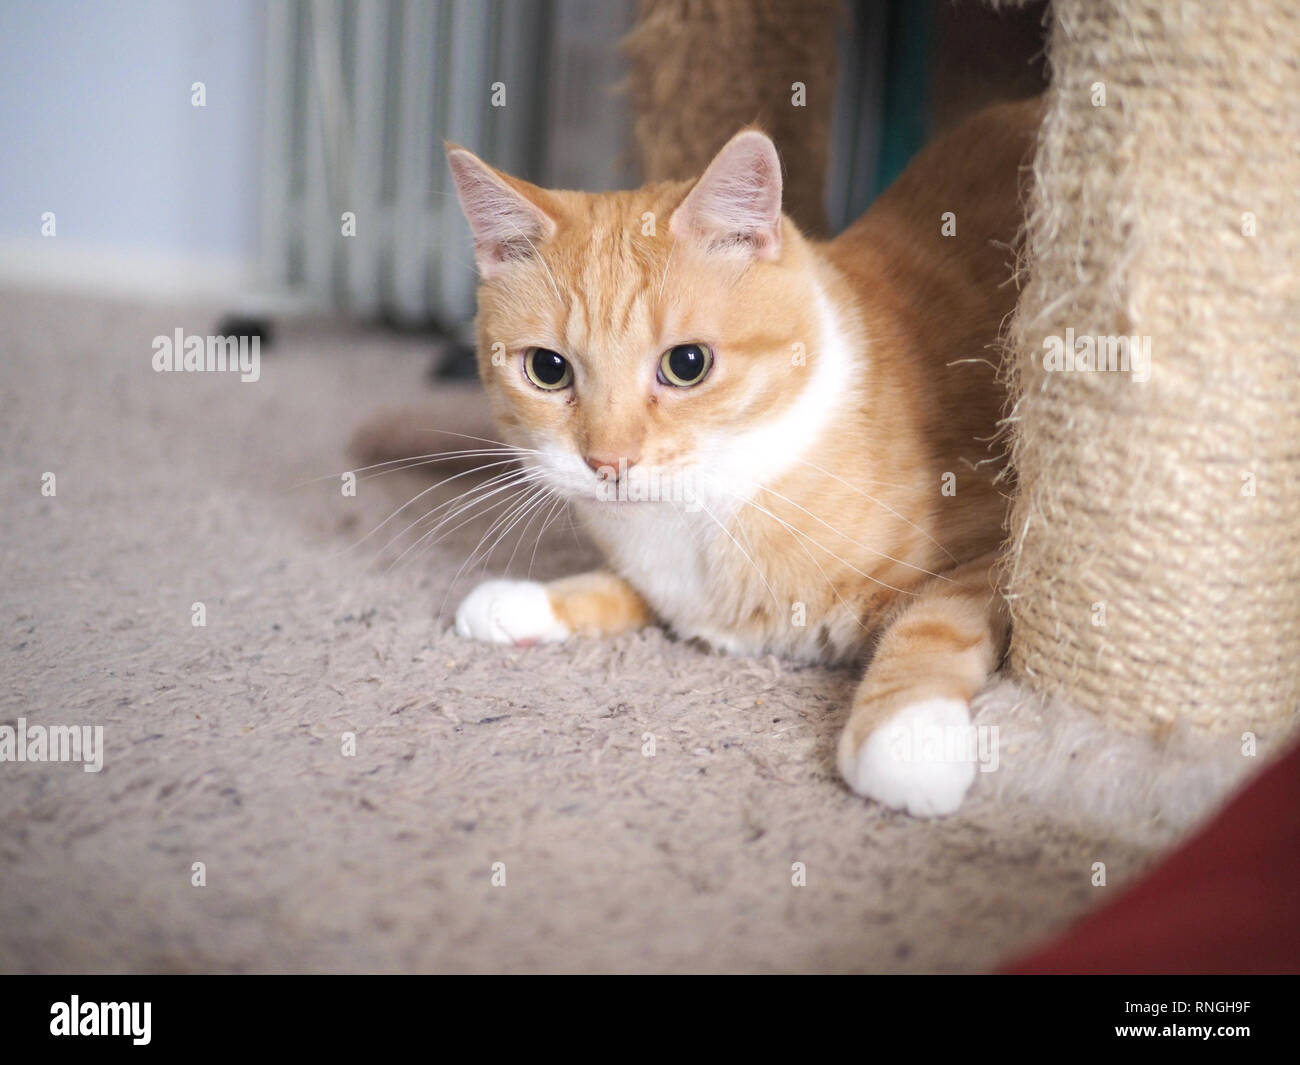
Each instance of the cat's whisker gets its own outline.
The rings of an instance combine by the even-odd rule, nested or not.
[[[795,537],[795,542],[816,568],[821,575],[832,592],[849,613],[854,616],[856,622],[864,631],[868,631],[867,627],[862,622],[857,611],[845,599],[817,559],[799,537],[804,534],[775,516],[749,499],[742,496],[737,497],[742,504],[750,506],[787,528]],[[846,565],[843,560],[827,551],[831,556]]]
[[[746,496],[733,492],[733,498],[743,505],[749,506],[781,525],[796,537],[796,542],[802,542],[797,538],[802,538],[821,550],[831,558],[842,565],[868,580],[895,593],[905,595],[914,595],[915,593],[894,586],[861,570],[826,547],[807,533],[782,519]],[[729,491],[724,486],[723,491]]]
[[[508,460],[485,467],[477,467],[472,470],[467,470],[446,478],[424,489],[395,509],[372,529],[347,547],[340,551],[338,555],[344,555],[354,550],[377,533],[398,515],[429,493],[459,478],[481,472],[497,465],[514,465],[513,460]],[[427,517],[431,511],[416,520],[415,524]],[[504,474],[494,475],[493,481],[497,477],[504,476]]]
[[[667,278],[670,268],[677,241],[674,235],[665,264],[659,287],[658,298],[662,300],[663,293]]]
[[[415,465],[475,457],[489,457],[505,454],[513,454],[520,449],[507,446],[500,448],[433,452],[423,455],[415,455],[392,459],[364,466],[311,478],[288,486],[286,490],[290,491],[324,481],[337,480],[348,474],[358,475],[380,469],[406,463]]]
[[[465,502],[439,520],[437,524],[423,534],[412,544],[408,546],[388,568],[390,569],[431,536],[435,534],[449,521],[494,497],[519,485],[528,483],[528,478],[524,471],[509,471],[498,476],[494,481],[509,478],[485,494],[481,494]],[[412,528],[449,504],[442,504],[415,521],[386,544],[380,553],[402,537]],[[453,503],[476,491],[481,492],[493,482],[475,487],[448,502]],[[479,515],[472,515],[449,531],[453,532]]]
[[[696,453],[704,455],[729,455],[734,454],[734,448],[725,447],[695,448]],[[909,486],[868,478],[864,478],[861,483],[891,488],[902,491],[910,491]],[[808,461],[791,455],[790,460],[805,465],[812,466],[820,472],[839,480],[848,487],[853,488],[853,483],[841,479]]]
[[[854,619],[859,628],[865,632],[870,632],[869,628],[861,619],[859,610],[855,609],[842,595],[823,567],[804,543],[798,538],[797,531],[790,527],[791,532],[796,534],[795,542],[803,551],[822,576],[831,591],[845,609]],[[749,505],[756,506],[751,501],[743,501]],[[774,515],[767,515],[780,522]]]
[[[533,563],[537,563],[537,549],[542,546],[542,538],[546,536],[546,531],[564,506],[564,497],[553,489],[546,489],[546,497],[549,502],[542,517],[542,523],[533,539],[533,551],[528,560],[528,573],[529,577],[533,575]]]
[[[796,537],[795,542],[801,549],[821,575],[832,593],[849,614],[853,617],[858,627],[864,631],[869,631],[868,627],[862,622],[858,611],[847,601],[826,572],[824,568],[804,543]]]
[[[482,473],[501,466],[519,466],[515,459],[509,458],[472,467],[461,471],[434,483],[415,495],[386,518],[366,535],[369,536],[397,515],[423,495],[463,477],[471,477],[478,473]],[[390,469],[382,469],[378,472],[362,479],[369,481],[381,477],[387,473],[400,473],[430,465],[428,462],[413,463],[409,466],[401,466]]]
[[[925,530],[886,503],[831,472],[808,460],[795,458],[795,462],[809,467],[838,482],[889,513],[924,537],[934,546],[955,562],[955,557]],[[882,558],[900,565],[919,570],[929,576],[947,579],[922,567],[895,558],[868,545],[860,543],[787,497],[765,484],[755,484],[754,489],[767,492],[802,511],[837,535],[861,548],[872,552]],[[700,454],[726,453],[726,449],[701,449]],[[867,482],[905,490],[902,486],[892,485],[887,482]]]
[[[558,284],[549,266],[541,255],[530,237],[518,224],[513,222],[508,216],[500,219],[509,222],[515,233],[523,238],[528,244],[533,253],[532,260],[540,264],[545,272],[557,300],[561,304],[565,303]]]
[[[533,524],[542,513],[541,509],[551,497],[551,490],[543,485],[536,503],[528,510],[528,521],[515,537],[515,550],[511,551],[510,558],[506,559],[506,567],[503,572],[508,573],[515,562],[515,555],[519,554],[519,549]],[[498,549],[494,547],[484,556],[484,567],[485,569],[493,551]],[[511,530],[510,529],[497,538],[498,545]]]
[[[468,554],[453,579],[453,585],[465,569],[472,565],[489,538],[495,535],[484,557],[485,560],[500,542],[500,538],[513,526],[515,520],[524,513],[530,502],[536,499],[536,486],[528,485],[519,493],[512,497],[512,504],[491,523]]]
[[[505,513],[497,518],[481,537],[474,549],[456,572],[448,586],[437,613],[440,618],[445,611],[448,598],[467,568],[472,562],[486,540],[502,523],[528,506],[533,496],[540,489],[531,484],[522,489],[523,500],[518,502],[520,493],[511,497],[512,503]],[[489,550],[488,556],[500,540],[499,535]]]
[[[442,534],[431,540],[429,538],[439,531],[453,516],[446,517],[434,528],[427,531],[386,568],[385,572],[389,571],[414,550],[422,548],[421,554],[432,549],[465,526],[484,517],[493,511],[503,506],[510,507],[527,491],[527,486],[508,486],[514,489],[511,494],[477,511],[472,510],[487,500],[476,500],[466,506],[471,511],[465,518],[450,528],[445,529]]]
[[[800,458],[797,461],[816,470],[849,488],[871,502],[881,507],[920,533],[953,561],[957,562],[957,558],[927,532],[885,503],[849,482],[829,471],[808,460]],[[901,486],[889,485],[885,482],[873,482],[868,483],[883,484],[889,487],[900,488]]]
[[[393,460],[383,464],[388,469],[378,469],[374,467],[367,467],[362,471],[355,471],[362,474],[357,480],[369,481],[387,474],[407,471],[446,462],[465,462],[470,459],[493,458],[504,456],[514,457],[511,452],[503,450],[494,451],[485,449],[478,452],[460,452],[443,455]],[[489,467],[477,464],[471,469],[483,469]]]
[[[517,453],[542,454],[538,449],[527,448],[491,438],[447,430],[432,428],[422,428],[414,431],[421,432],[438,433],[500,446]]]
[[[437,505],[417,518],[385,543],[379,550],[380,555],[413,528],[445,507],[454,505],[458,501],[477,491],[481,491],[510,478],[518,473],[517,467],[495,475],[482,484],[476,484],[443,503]],[[353,547],[359,546],[400,513],[431,492],[461,477],[480,472],[481,468],[470,471],[463,471],[423,490],[395,510],[377,526],[359,540]],[[514,466],[513,460],[501,464]]]
[[[732,542],[748,562],[765,587],[777,608],[781,609],[781,602],[757,564],[722,521],[721,521],[706,507],[701,506],[701,510]]]
[[[927,576],[945,580],[949,579],[924,567],[898,559],[886,553],[859,542],[841,531],[789,498],[769,487],[764,486],[759,489],[794,507],[822,525],[836,535],[858,547],[871,552],[883,559],[919,572]]]
[[[495,518],[484,535],[489,535],[494,528],[512,512],[514,507],[530,490],[531,484],[527,480],[504,486],[504,489],[513,489],[510,494],[495,503],[476,512],[472,512],[472,508],[482,502],[486,502],[486,497],[467,504],[455,514],[449,515],[440,521],[438,526],[428,531],[411,547],[419,548],[423,545],[421,553],[425,553],[445,540],[459,529],[503,506],[507,508],[504,513]],[[429,542],[427,538],[437,532],[441,527],[461,513],[468,513],[468,516]]]
[[[520,505],[521,498],[527,499],[529,487],[525,485],[519,487],[510,495],[471,515],[425,545],[422,553],[431,550],[463,526],[484,517],[489,513],[502,507],[506,508],[504,512],[493,519],[486,532],[480,537],[479,544],[510,514]],[[463,564],[446,593],[436,615],[440,617],[446,604],[446,598],[463,569]]]
[[[529,564],[527,577],[531,579],[539,547],[551,523],[563,515],[568,505],[568,501],[556,493],[551,493],[556,497],[544,521],[535,541]]]

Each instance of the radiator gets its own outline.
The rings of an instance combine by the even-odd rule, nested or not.
[[[635,18],[636,0],[268,0],[263,168],[262,272],[270,288],[292,294],[294,301],[412,325],[437,324],[464,340],[473,310],[474,275],[470,234],[456,203],[443,156],[442,140],[458,142],[509,172],[551,187],[597,190],[635,185],[628,106],[616,90],[624,72],[617,44]],[[834,230],[855,219],[870,199],[875,169],[883,62],[884,17],[876,5],[858,3],[861,32],[842,38],[827,204]],[[353,218],[354,235],[344,235],[345,212]]]
[[[593,189],[617,187],[632,179],[626,108],[614,91],[621,74],[616,44],[634,17],[635,0],[269,0],[266,45],[266,109],[263,128],[262,268],[268,285],[322,306],[411,325],[435,323],[462,335],[473,312],[474,276],[470,236],[455,200],[443,154],[443,139],[463,144],[501,168],[542,184]]]

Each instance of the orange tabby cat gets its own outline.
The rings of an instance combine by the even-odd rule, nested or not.
[[[551,582],[490,580],[473,590],[457,610],[456,631],[481,640],[521,643],[604,635],[659,622],[677,634],[737,653],[773,653],[816,662],[871,661],[853,701],[839,747],[838,768],[855,792],[924,817],[955,811],[974,777],[969,702],[1000,662],[1009,623],[991,572],[1003,533],[1002,454],[993,443],[1003,399],[995,369],[998,329],[1014,304],[1010,247],[1018,230],[1021,169],[1036,129],[1036,103],[991,108],[928,147],[859,221],[830,243],[813,243],[781,211],[781,165],[770,139],[753,128],[735,135],[698,180],[602,194],[544,190],[497,171],[461,147],[448,146],[448,161],[475,241],[480,280],[477,329],[480,372],[502,433],[534,480],[569,499],[608,561],[608,570]]]

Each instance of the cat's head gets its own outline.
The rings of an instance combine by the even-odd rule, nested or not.
[[[826,299],[817,281],[816,255],[781,209],[781,163],[768,136],[746,129],[724,146],[699,180],[600,194],[546,190],[497,171],[463,148],[448,146],[448,161],[473,235],[479,272],[477,332],[480,373],[505,440],[528,450],[524,462],[567,498],[627,502],[648,497],[672,504],[720,505],[764,480],[814,427],[809,393],[826,324]],[[615,492],[617,484],[638,481],[643,490]]]

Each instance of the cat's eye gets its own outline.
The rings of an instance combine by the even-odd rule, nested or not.
[[[661,383],[678,387],[688,387],[698,384],[707,374],[713,362],[712,352],[707,346],[698,344],[677,345],[666,352],[661,358],[658,374]]]
[[[566,359],[555,351],[542,348],[533,348],[526,352],[524,359],[525,373],[531,383],[544,390],[557,391],[566,388],[572,383],[573,377],[572,368]]]

